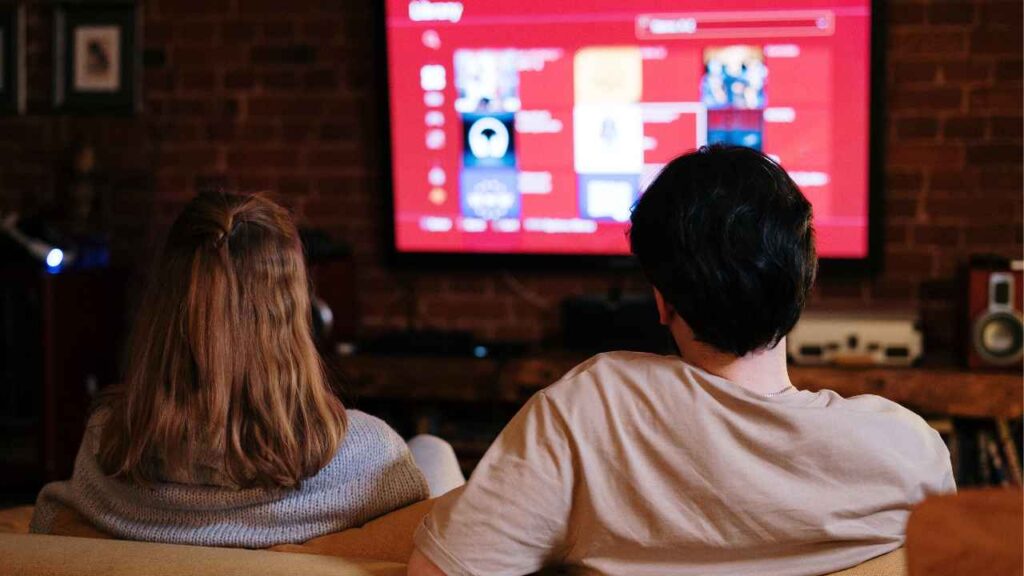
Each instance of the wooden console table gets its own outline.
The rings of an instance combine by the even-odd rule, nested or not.
[[[521,404],[536,391],[554,382],[586,357],[567,353],[552,353],[501,360],[454,357],[354,356],[339,360],[347,380],[346,392],[354,397],[411,402],[440,402]],[[1024,410],[1024,382],[1020,373],[1006,372],[970,372],[951,367],[899,368],[856,368],[791,366],[790,375],[797,388],[810,390],[831,389],[844,396],[875,394],[897,402],[921,414],[979,418],[1019,418]]]
[[[355,355],[336,359],[344,379],[343,394],[348,406],[365,409],[381,417],[406,436],[418,433],[437,433],[452,443],[465,473],[469,474],[505,424],[532,394],[556,381],[577,364],[586,359],[586,355],[558,352],[527,355],[508,359],[490,358]],[[895,368],[790,367],[790,376],[798,388],[812,390],[831,389],[846,397],[868,393],[886,397],[926,417],[994,419],[1018,419],[1024,411],[1024,390],[1021,374],[970,372],[951,367]]]

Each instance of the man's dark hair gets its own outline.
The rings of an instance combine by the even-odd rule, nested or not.
[[[651,282],[693,331],[697,340],[737,356],[774,346],[794,327],[815,278],[817,263],[813,234],[811,205],[780,165],[754,149],[715,145],[675,158],[661,172],[634,207],[630,236],[631,248]]]

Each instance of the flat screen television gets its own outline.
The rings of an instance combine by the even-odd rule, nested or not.
[[[566,263],[627,256],[629,210],[663,165],[677,155],[710,143],[732,143],[762,150],[786,168],[814,206],[819,253],[826,266],[867,269],[876,261],[878,220],[876,205],[880,153],[878,83],[871,72],[880,68],[879,30],[870,0],[589,0],[572,2],[553,0],[387,0],[383,9],[383,79],[388,98],[385,179],[390,187],[389,242],[399,262],[464,263],[483,266],[547,260]]]

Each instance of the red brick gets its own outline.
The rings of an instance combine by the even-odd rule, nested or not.
[[[264,14],[274,16],[279,16],[284,9],[293,14],[308,14],[319,7],[319,0],[288,0],[286,4],[282,4],[282,0],[238,0],[238,9],[239,13],[247,15]]]
[[[299,87],[299,80],[295,72],[288,70],[274,70],[266,73],[260,76],[260,84],[269,89],[293,89]]]
[[[319,138],[326,141],[354,141],[357,136],[357,127],[353,122],[332,122],[322,124],[319,129]]]
[[[1000,59],[995,66],[995,76],[996,80],[1015,80],[1020,81],[1024,75],[1024,61],[1011,59],[1010,60]]]
[[[889,196],[885,202],[885,211],[886,217],[892,221],[898,219],[910,219],[916,217],[918,211],[919,203],[916,198],[900,198]]]
[[[885,228],[885,241],[887,245],[897,246],[903,246],[909,244],[909,226],[902,222],[894,222],[890,221]]]
[[[164,46],[171,43],[174,37],[174,28],[172,24],[168,22],[154,22],[147,23],[144,36],[145,46]]]
[[[184,90],[191,91],[208,91],[212,90],[216,82],[216,74],[211,70],[200,70],[196,71],[185,72],[180,75],[180,85]]]
[[[895,120],[895,131],[898,138],[905,139],[934,139],[938,132],[939,120],[932,118],[906,118]]]
[[[217,190],[229,190],[235,188],[231,177],[222,173],[205,173],[196,175],[194,179],[194,189],[198,191]]]
[[[255,74],[250,70],[231,70],[224,74],[224,87],[228,89],[245,89],[252,88],[255,84]]]
[[[891,65],[893,77],[897,83],[901,84],[916,82],[932,82],[936,79],[939,65],[935,63],[925,62],[896,62]]]
[[[954,192],[958,194],[968,192],[976,186],[976,179],[969,173],[965,170],[959,169],[953,170],[934,169],[929,176],[929,191]]]
[[[923,189],[924,183],[923,172],[920,170],[904,170],[900,171],[889,171],[886,176],[886,186],[888,190],[905,190],[914,192],[918,192]]]
[[[319,146],[311,150],[308,160],[309,166],[316,168],[325,168],[344,169],[348,167],[359,165],[365,157],[360,146],[337,146],[331,147]]]
[[[949,279],[941,279],[939,280],[931,280],[922,282],[920,288],[921,298],[925,300],[933,300],[948,301],[961,295],[959,291],[961,289],[956,281]]]
[[[175,32],[177,43],[195,45],[210,46],[218,42],[218,33],[219,27],[217,23],[212,21],[188,20],[176,22],[175,27]]]
[[[224,43],[231,44],[249,43],[257,36],[257,27],[254,23],[235,20],[222,22],[220,26],[220,35]]]
[[[230,7],[230,0],[156,0],[150,4],[156,6],[155,12],[163,17],[173,16],[186,14],[189,15],[199,14],[210,15],[226,13]]]
[[[1019,1],[1010,0],[1012,1],[988,1],[979,3],[979,11],[980,21],[987,24],[1002,25],[1017,23],[1021,23],[1024,18],[1024,5]]]
[[[277,117],[292,116],[319,116],[325,107],[325,99],[293,96],[287,97],[253,97],[249,99],[248,109],[250,114],[257,116],[273,116]]]
[[[888,151],[889,161],[891,166],[909,167],[914,166],[928,166],[945,167],[962,165],[964,158],[964,151],[962,145],[955,143],[933,144],[901,144],[890,145]]]
[[[969,145],[967,148],[967,162],[973,165],[988,164],[1019,164],[1024,156],[1024,147],[1019,143],[1015,144],[987,144]]]
[[[303,74],[302,79],[303,86],[309,90],[335,90],[339,84],[338,76],[333,70],[327,69],[321,69],[319,70],[312,70]]]
[[[310,122],[289,122],[282,125],[281,133],[283,139],[293,145],[297,143],[313,139],[318,134],[319,126]]]
[[[979,202],[978,198],[964,197],[962,198],[926,198],[925,203],[926,212],[932,217],[963,222],[978,221],[996,221],[1004,223],[1012,220],[1019,215],[1014,200],[990,199]]]
[[[310,189],[310,182],[308,178],[296,177],[283,177],[278,180],[275,189],[282,194],[292,195],[299,194],[304,195],[309,193]]]
[[[895,25],[924,23],[925,18],[925,11],[923,3],[903,2],[890,2],[888,5],[887,21]]]
[[[934,261],[934,254],[931,250],[911,249],[887,247],[883,265],[886,276],[902,277],[913,276],[926,276],[931,272]]]
[[[1016,163],[1015,165],[1007,167],[999,167],[995,170],[990,167],[980,172],[978,179],[980,185],[988,189],[1000,189],[1011,190],[1018,193],[1024,186],[1024,175],[1022,172],[1020,163]]]
[[[235,146],[228,153],[228,166],[233,169],[238,168],[252,169],[271,168],[295,168],[298,163],[298,153],[296,149],[291,147],[259,147]]]
[[[318,18],[314,20],[305,21],[302,25],[302,36],[314,40],[319,44],[326,44],[337,40],[342,37],[341,31],[343,26],[342,21],[330,18]]]
[[[187,167],[193,169],[208,169],[215,166],[217,159],[217,152],[215,148],[209,146],[197,147],[194,146],[190,147],[182,147],[166,148],[160,151],[159,160],[162,165],[176,167]]]
[[[915,297],[918,284],[904,277],[899,277],[895,278],[883,278],[870,285],[869,290],[869,295],[872,301],[876,300],[885,301],[889,300],[898,301],[912,301]]]
[[[1024,119],[1020,116],[1000,116],[991,118],[991,135],[993,139],[1014,139],[1019,142],[1024,134]]]
[[[894,111],[913,110],[957,110],[961,108],[964,100],[963,91],[960,87],[945,87],[941,88],[930,87],[926,88],[898,88],[889,94],[889,104]]]
[[[1018,26],[1014,28],[994,27],[978,29],[972,33],[970,41],[970,51],[975,54],[1010,54],[1018,57],[1021,53],[1022,39],[1022,29]]]
[[[240,139],[249,142],[269,142],[277,140],[281,138],[281,131],[278,123],[268,122],[247,122],[238,126],[237,134]]]
[[[1024,229],[1020,224],[1005,224],[999,225],[983,224],[981,225],[971,225],[966,230],[966,242],[968,246],[975,245],[1004,245],[1008,246],[1019,245],[1022,243],[1022,229]]]
[[[202,139],[203,132],[200,127],[200,123],[195,122],[177,121],[164,123],[159,126],[155,126],[152,132],[157,140],[164,142],[180,143],[197,141]]]
[[[175,76],[166,70],[156,70],[148,69],[144,71],[143,80],[148,94],[152,95],[170,92],[173,90],[175,83]]]
[[[265,39],[273,41],[290,40],[294,37],[294,32],[292,23],[287,21],[277,20],[264,23],[262,27],[263,35]]]
[[[938,30],[923,28],[910,30],[893,30],[889,39],[890,56],[894,62],[902,60],[907,56],[926,56],[942,59],[952,56],[965,55],[967,48],[967,35],[961,30]]]
[[[260,65],[297,65],[310,64],[316,61],[317,53],[316,47],[308,44],[295,44],[286,46],[270,45],[261,45],[252,47],[250,51],[250,59],[253,64]]]
[[[238,186],[239,190],[245,192],[256,192],[269,191],[273,190],[275,180],[271,176],[253,174],[249,173],[245,173],[237,176]]]
[[[960,61],[956,62],[947,62],[942,65],[942,74],[943,78],[947,84],[961,84],[971,82],[980,82],[989,80],[992,75],[992,64],[987,62],[969,61]]]
[[[950,247],[955,246],[959,243],[960,231],[959,227],[945,225],[941,226],[937,225],[920,225],[914,227],[912,236],[914,245],[929,245],[945,247]]]
[[[965,2],[934,2],[928,6],[928,18],[929,22],[937,24],[965,24],[974,21],[974,7],[971,3]]]
[[[962,117],[949,117],[944,120],[943,127],[943,135],[946,140],[954,140],[977,139],[983,136],[985,132],[986,122],[984,118]]]
[[[437,318],[457,318],[461,319],[470,318],[480,319],[499,318],[507,318],[509,314],[509,299],[500,299],[495,296],[479,297],[464,296],[460,297],[446,296],[439,296],[433,297],[421,297],[421,302],[424,306],[424,315]]]
[[[969,97],[969,110],[1002,111],[1011,112],[1020,111],[1023,96],[1020,86],[1014,88],[996,87],[971,89]]]
[[[155,113],[170,116],[208,116],[213,110],[212,102],[206,99],[194,97],[171,97],[153,101],[153,108]]]

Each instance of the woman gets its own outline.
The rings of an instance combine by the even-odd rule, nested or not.
[[[403,440],[380,419],[345,408],[329,389],[311,334],[307,277],[297,230],[285,210],[264,197],[221,194],[198,195],[175,221],[154,278],[143,299],[129,343],[125,381],[102,396],[88,426],[71,481],[48,484],[39,495],[31,531],[49,534],[62,507],[70,508],[99,529],[119,538],[185,544],[258,548],[298,542],[365,523],[372,518],[428,497],[428,485]],[[427,444],[447,477],[454,466],[451,450],[437,450],[437,438]]]

